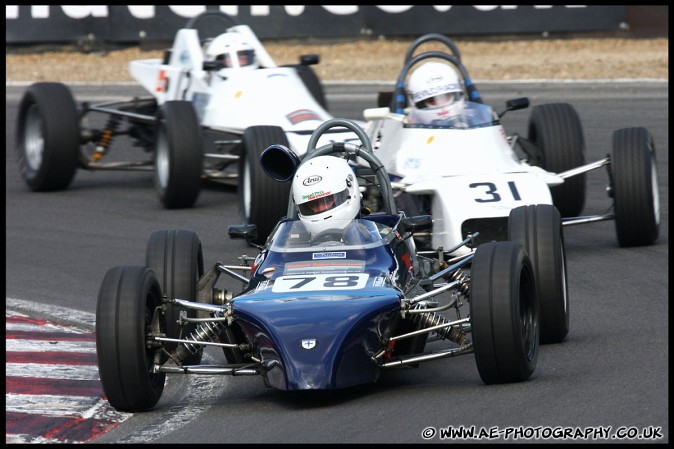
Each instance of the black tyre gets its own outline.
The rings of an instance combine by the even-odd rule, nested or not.
[[[26,91],[20,103],[17,130],[18,165],[22,177],[32,191],[52,191],[66,189],[70,184],[77,170],[79,154],[79,117],[76,104],[68,87],[60,83],[45,83],[33,83]]]
[[[203,170],[203,152],[201,130],[195,110],[191,103],[187,101],[168,101],[161,106],[158,113],[158,123],[155,144],[154,160],[155,174],[154,178],[156,191],[163,205],[169,209],[192,207],[198,198],[201,186],[201,177]]]
[[[651,245],[658,239],[660,222],[660,211],[655,149],[654,141],[647,129],[641,127],[621,129],[614,131],[610,170],[612,181],[612,193],[614,202],[617,237],[620,245],[624,247],[634,246]]]
[[[323,87],[319,78],[311,67],[307,65],[300,65],[289,65],[286,67],[291,67],[295,69],[301,80],[316,101],[323,109],[328,110],[328,106]]]
[[[203,255],[201,241],[195,232],[182,230],[162,230],[151,233],[146,250],[146,266],[154,271],[165,295],[170,299],[177,298],[192,301],[197,301],[197,284],[199,279],[203,274]],[[196,325],[191,323],[181,327],[177,322],[181,311],[186,309],[170,304],[166,304],[166,332],[168,338],[183,338],[195,331]],[[183,362],[188,365],[200,364],[201,353],[195,355],[191,355]],[[189,309],[186,316],[193,318],[197,317],[196,311]],[[167,343],[166,347],[171,350],[177,348],[177,343]]]
[[[276,225],[279,219],[287,215],[288,205],[290,194],[290,183],[281,183],[274,180],[265,173],[259,163],[261,154],[269,145],[276,144],[290,146],[286,135],[282,128],[275,126],[254,126],[246,129],[243,136],[244,150],[240,156],[239,167],[239,206],[241,223],[257,225],[258,238],[252,243],[263,244],[270,233]]]
[[[529,121],[528,134],[529,140],[537,145],[541,152],[541,167],[549,172],[559,173],[585,164],[584,150],[585,146],[583,131],[578,114],[572,106],[566,103],[552,103],[534,107]],[[572,217],[579,216],[583,209],[585,201],[586,182],[585,173],[565,179],[563,184],[551,188],[553,202],[563,217]]]
[[[535,275],[539,301],[540,340],[541,344],[558,343],[564,340],[569,330],[569,305],[565,250],[563,232],[560,213],[555,206],[542,204],[518,207],[510,212],[508,224],[508,239],[521,243],[531,260]]]
[[[106,274],[99,291],[96,315],[96,345],[100,380],[105,394],[110,404],[119,411],[130,412],[148,410],[155,406],[162,394],[165,382],[165,373],[152,373],[152,365],[166,362],[166,357],[159,348],[153,349],[147,343],[149,333],[163,333],[164,319],[159,309],[162,303],[161,289],[153,271],[145,267],[134,266],[112,268]]]
[[[538,304],[534,273],[530,260],[523,247],[517,242],[501,241],[487,243],[477,247],[471,270],[470,314],[474,353],[479,373],[483,381],[488,384],[524,381],[528,379],[535,369],[537,363],[539,344]]]

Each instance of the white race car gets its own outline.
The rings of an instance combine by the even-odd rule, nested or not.
[[[310,66],[319,62],[319,55],[303,55],[298,65],[278,66],[249,27],[218,11],[207,11],[189,21],[176,35],[172,46],[162,58],[131,61],[129,71],[133,78],[149,93],[150,97],[93,104],[76,104],[69,88],[61,83],[40,82],[27,87],[19,108],[17,143],[20,172],[27,184],[33,191],[50,191],[64,189],[70,185],[78,167],[87,170],[154,170],[156,191],[165,208],[190,208],[196,202],[203,179],[238,184],[242,222],[257,224],[261,242],[287,210],[289,185],[276,183],[263,173],[258,162],[261,152],[271,144],[285,144],[299,155],[304,155],[311,134],[318,125],[334,117],[328,113],[322,85]],[[136,161],[111,161],[108,155],[113,139],[119,135],[128,135],[134,145],[144,149],[144,157]],[[324,142],[358,139],[345,128],[324,136]],[[106,124],[100,129],[93,129],[87,116],[90,112],[108,115]],[[200,38],[198,27],[213,29],[213,21],[218,22],[220,34],[208,39]]]
[[[654,141],[647,129],[639,127],[619,129],[614,132],[612,151],[605,159],[585,164],[584,139],[579,117],[571,105],[564,103],[544,104],[533,108],[529,123],[528,137],[507,134],[499,120],[505,112],[527,108],[530,102],[526,97],[507,101],[504,113],[496,114],[485,104],[462,63],[456,45],[444,35],[432,34],[419,37],[408,49],[394,92],[380,94],[378,108],[366,110],[367,133],[373,144],[374,152],[391,178],[397,207],[411,216],[426,214],[432,215],[432,228],[427,234],[414,233],[421,250],[418,254],[433,253],[445,256],[450,267],[464,259],[479,245],[487,242],[508,240],[552,242],[558,239],[562,242],[553,249],[535,249],[529,245],[528,254],[536,266],[535,275],[539,298],[541,343],[561,342],[569,330],[569,308],[563,226],[614,219],[620,246],[650,245],[658,238],[660,215]],[[409,116],[411,109],[404,91],[410,69],[420,61],[434,60],[453,65],[459,74],[466,106],[462,113],[440,125],[413,124]],[[600,215],[580,216],[585,200],[585,173],[604,166],[608,169],[608,196],[613,200],[613,211]],[[452,53],[434,50],[412,56],[420,44],[436,40],[447,45]],[[375,210],[379,201],[373,187],[367,187],[365,197],[367,207]],[[536,235],[534,229],[547,229],[548,236]],[[361,170],[363,179],[372,179],[372,174]],[[515,217],[510,212],[524,211]]]
[[[431,214],[433,218],[432,231],[421,244],[459,256],[469,251],[462,243],[467,235],[480,232],[475,244],[493,240],[506,240],[509,211],[520,205],[553,204],[562,216],[564,226],[606,220],[615,220],[618,240],[621,246],[649,245],[655,242],[659,233],[660,214],[654,140],[648,130],[641,127],[619,129],[614,132],[612,150],[608,157],[591,163],[585,162],[583,133],[580,120],[573,107],[566,103],[551,103],[533,107],[528,126],[528,137],[507,134],[499,120],[506,111],[528,108],[528,98],[519,98],[508,101],[504,112],[496,114],[485,104],[462,63],[456,45],[444,35],[432,34],[422,36],[413,42],[406,53],[404,66],[398,77],[394,93],[380,93],[379,106],[389,106],[365,110],[367,132],[374,145],[375,152],[392,178],[399,208],[410,215]],[[466,104],[463,115],[442,125],[411,124],[408,116],[409,108],[404,86],[413,66],[428,60],[441,61],[454,67],[462,79]],[[606,166],[608,174],[608,195],[613,201],[613,211],[600,215],[580,216],[585,203],[585,173]],[[412,55],[419,46],[436,40],[450,48],[449,52],[434,50]],[[473,110],[488,111],[485,118],[476,120]]]

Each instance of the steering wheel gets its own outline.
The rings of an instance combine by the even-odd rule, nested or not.
[[[315,235],[311,240],[312,243],[330,243],[333,245],[337,245],[341,244],[341,240],[343,231],[339,228],[329,228]]]
[[[241,23],[234,17],[230,16],[222,11],[214,10],[207,10],[189,19],[184,28],[197,28],[197,24],[204,21],[208,18],[216,18],[216,20],[220,20],[225,22],[226,26],[235,26]]]
[[[383,164],[374,154],[372,144],[364,129],[353,121],[346,119],[334,118],[323,123],[316,128],[312,134],[308,144],[307,151],[302,163],[314,157],[331,154],[339,154],[352,155],[364,159],[369,165],[377,180],[377,186],[381,191],[384,203],[384,208],[387,214],[397,214],[397,209],[396,207],[389,176]],[[357,135],[361,144],[359,145],[349,142],[334,142],[324,145],[320,148],[316,148],[317,143],[322,135],[331,129],[341,127],[349,129]],[[289,206],[289,216],[293,216],[293,208]]]
[[[405,64],[410,61],[413,56],[414,51],[422,44],[424,43],[433,41],[443,43],[451,50],[451,54],[456,57],[457,61],[461,61],[460,54],[458,48],[452,40],[448,37],[444,35],[436,33],[430,33],[422,36],[416,39],[410,46],[407,50],[405,55],[404,62]]]
[[[196,29],[202,44],[224,32],[229,28],[235,26],[240,25],[238,19],[218,10],[207,10],[188,20],[184,28],[191,29]]]

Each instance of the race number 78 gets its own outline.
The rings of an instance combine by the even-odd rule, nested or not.
[[[347,274],[318,274],[308,275],[282,276],[276,279],[272,287],[272,292],[288,292],[313,291],[331,289],[348,290],[361,289],[365,287],[367,283],[368,275],[364,273],[351,273]]]

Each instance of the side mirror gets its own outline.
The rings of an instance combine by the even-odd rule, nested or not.
[[[305,54],[300,56],[300,64],[305,66],[318,64],[320,60],[320,56],[317,54]]]
[[[202,69],[205,71],[213,71],[223,69],[224,65],[223,61],[204,61],[202,65]]]
[[[291,182],[295,172],[301,161],[297,155],[289,148],[279,144],[273,144],[266,148],[262,153],[260,157],[259,162],[264,172],[273,179],[279,182]]]
[[[251,241],[257,239],[257,226],[254,224],[247,224],[245,225],[230,225],[228,228],[228,235],[233,239],[244,239],[250,242]]]
[[[522,98],[517,98],[506,101],[506,104],[507,110],[516,110],[528,108],[530,104],[528,97],[520,97]]]
[[[432,215],[418,215],[420,216],[404,217],[398,226],[398,232],[405,238],[409,237],[418,231],[428,230],[432,228]]]
[[[506,112],[528,108],[530,104],[528,97],[520,97],[522,98],[517,98],[506,101],[506,110],[498,114],[499,118],[503,116]]]

